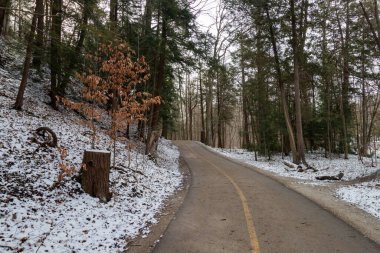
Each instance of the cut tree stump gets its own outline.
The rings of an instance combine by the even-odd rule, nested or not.
[[[81,174],[81,184],[84,191],[94,197],[98,197],[102,202],[108,202],[111,198],[111,194],[109,190],[109,182],[110,166],[111,154],[109,151],[91,150],[87,150],[84,152],[83,163],[85,166],[82,167]]]

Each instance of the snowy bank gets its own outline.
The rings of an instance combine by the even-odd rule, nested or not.
[[[369,182],[362,183],[344,187],[339,188],[336,193],[338,197],[359,207],[367,212],[380,219],[380,179],[376,179]]]
[[[118,170],[111,169],[110,185],[113,196],[110,202],[102,203],[83,192],[79,183],[73,178],[66,178],[59,187],[51,190],[52,185],[56,182],[59,174],[58,166],[60,154],[56,148],[43,147],[32,141],[32,132],[43,125],[50,128],[58,135],[58,145],[69,150],[65,162],[78,168],[82,161],[84,149],[90,149],[91,137],[89,129],[79,124],[79,116],[65,109],[61,112],[52,110],[48,103],[48,82],[29,82],[26,92],[23,111],[16,111],[12,108],[20,80],[12,73],[0,68],[0,238],[0,252],[100,252],[104,253],[124,252],[127,239],[142,233],[148,233],[149,225],[157,222],[155,215],[163,208],[165,200],[172,195],[181,184],[182,176],[178,168],[179,150],[169,141],[160,139],[157,161],[152,161],[138,151],[141,144],[135,142],[136,150],[129,152],[126,143],[117,142],[117,167],[122,168]],[[96,148],[109,150],[111,139],[99,129]]]
[[[370,159],[365,158],[363,163],[358,160],[357,156],[349,155],[349,159],[335,158],[330,159],[326,158],[321,154],[306,154],[306,159],[310,166],[318,170],[316,173],[311,170],[303,172],[297,172],[295,169],[291,170],[284,164],[284,160],[290,162],[291,158],[288,156],[282,159],[280,155],[273,155],[269,161],[266,157],[258,156],[257,162],[255,160],[254,153],[243,149],[225,149],[215,148],[214,150],[223,155],[254,166],[264,170],[266,170],[281,176],[320,182],[314,177],[327,175],[334,176],[341,172],[345,173],[342,180],[348,181],[369,175],[380,169],[380,166],[372,167]]]

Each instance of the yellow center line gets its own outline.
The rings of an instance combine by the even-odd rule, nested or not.
[[[252,248],[251,253],[260,253],[260,248],[255,229],[253,220],[250,209],[249,210],[248,202],[244,194],[236,182],[224,171],[206,159],[201,156],[201,158],[213,167],[220,173],[226,177],[231,183],[235,188],[235,189],[239,196],[242,204],[245,217],[251,245]],[[186,145],[190,151],[195,157],[195,153],[193,150],[190,146]]]

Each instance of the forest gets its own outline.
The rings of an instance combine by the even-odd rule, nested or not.
[[[380,232],[380,172],[378,163],[380,143],[380,9],[378,0],[54,0],[0,0],[0,252],[124,252],[262,252],[325,252],[379,252]]]
[[[139,108],[140,116],[132,116],[136,121],[127,120],[126,138],[130,137],[129,128],[136,126],[135,136],[149,143],[155,134],[171,139],[199,140],[213,147],[243,147],[270,158],[273,153],[291,154],[294,163],[307,163],[304,153],[319,150],[329,157],[333,154],[368,156],[373,152],[379,132],[378,109],[380,104],[379,81],[380,23],[378,1],[352,1],[348,0],[318,1],[298,0],[280,1],[214,1],[215,8],[210,7],[210,1],[152,0],[72,0],[44,0],[28,1],[0,0],[0,36],[6,45],[24,54],[22,77],[14,108],[22,110],[24,89],[34,89],[27,85],[29,72],[33,71],[42,79],[45,73],[49,76],[51,105],[55,110],[70,90],[81,82],[90,87],[82,73],[99,77],[110,76],[112,71],[102,71],[102,63],[113,49],[103,50],[106,45],[115,48],[125,44],[131,62],[141,62],[126,76],[144,69],[146,76],[130,77],[95,88],[105,96],[94,100],[114,112],[123,99],[121,94],[126,87],[126,82],[133,82],[132,91],[141,95],[134,104],[152,103],[146,109]],[[10,60],[2,53],[0,60],[2,64]]]

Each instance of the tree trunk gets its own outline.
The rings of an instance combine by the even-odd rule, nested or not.
[[[50,9],[51,0],[44,0],[45,13],[44,22],[44,41],[48,41],[50,35],[51,27],[51,7]]]
[[[221,108],[222,104],[221,97],[221,85],[219,75],[219,67],[217,67],[216,74],[216,91],[217,115],[217,132],[218,148],[223,148],[222,135],[222,131],[221,112]]]
[[[192,99],[192,91],[190,86],[190,90],[188,93],[189,95],[188,109],[189,125],[189,139],[192,140],[193,140],[193,113],[194,107]],[[189,84],[190,85],[190,81]]]
[[[151,131],[151,132],[148,138],[146,146],[146,155],[150,155],[155,156],[156,151],[157,149],[158,141],[160,136],[160,132],[158,131]]]
[[[37,34],[35,42],[35,48],[33,58],[33,66],[39,73],[41,70],[41,65],[44,52],[43,43],[44,45],[44,1],[42,0],[38,0],[36,3],[37,26]]]
[[[51,100],[51,104],[54,109],[57,109],[57,96],[59,93],[61,82],[61,42],[62,20],[62,0],[52,0],[51,9],[52,7],[52,13],[51,38],[51,53],[50,57],[51,79],[51,90],[50,94]]]
[[[337,19],[340,36],[342,52],[343,64],[342,81],[340,99],[340,114],[342,122],[343,143],[344,155],[344,159],[348,159],[348,147],[347,124],[347,120],[350,114],[348,98],[349,82],[349,73],[350,75],[349,68],[349,41],[350,27],[349,22],[350,24],[349,13],[349,1],[346,1],[346,21],[345,36],[344,38],[342,27],[340,21],[339,15],[337,13]]]
[[[185,73],[185,97],[184,101],[185,115],[185,139],[188,140],[189,140],[189,134],[190,136],[189,129],[189,104],[190,100],[189,95],[189,88],[188,75],[189,74]]]
[[[182,79],[180,75],[179,76],[179,85],[178,89],[179,93],[179,104],[178,102],[181,119],[181,123],[180,136],[181,139],[185,139],[185,121],[183,109],[182,103],[183,105],[182,88],[182,84],[181,86],[182,80]]]
[[[22,110],[23,103],[23,99],[27,83],[27,80],[29,76],[29,72],[33,48],[33,44],[35,33],[37,20],[37,16],[36,14],[37,10],[36,9],[34,15],[33,13],[31,28],[30,33],[28,37],[28,42],[26,52],[26,54],[23,66],[22,79],[20,83],[20,84],[17,96],[14,108],[17,110]],[[36,2],[40,1],[42,0],[36,0]]]
[[[205,129],[205,125],[204,112],[204,105],[203,96],[202,79],[202,68],[200,68],[199,75],[199,94],[200,98],[201,120],[201,128],[202,128],[201,132],[203,131],[204,133]]]
[[[212,145],[212,109],[213,111],[212,104],[213,97],[212,90],[212,84],[210,79],[209,78],[207,84],[206,103],[206,144],[210,146]]]
[[[84,191],[94,197],[98,197],[102,202],[108,202],[111,198],[111,194],[109,190],[109,183],[110,165],[111,153],[107,151],[102,151],[90,150],[92,151],[87,150],[84,154],[83,162],[86,166],[81,171],[81,184]]]
[[[118,18],[117,14],[118,10],[118,0],[110,0],[110,30],[114,32],[116,32],[117,28],[117,22]]]
[[[1,37],[4,33],[5,27],[4,27],[6,19],[6,15],[7,11],[6,8],[7,8],[10,1],[11,0],[0,0],[0,35]]]
[[[325,86],[325,92],[324,101],[327,106],[326,110],[327,117],[326,122],[327,134],[325,137],[325,157],[331,159],[331,151],[332,153],[331,146],[331,87],[330,89],[331,78],[330,71],[328,65],[327,45],[326,32],[326,28],[327,18],[328,12],[330,8],[330,3],[331,2],[327,1],[327,6],[324,6],[324,9],[322,25],[322,79]]]
[[[159,61],[157,69],[157,74],[156,83],[154,89],[154,93],[153,91],[154,96],[160,96],[161,94],[165,76],[166,52],[167,30],[166,17],[163,17],[162,25],[161,42],[160,48]],[[154,105],[152,110],[153,110],[151,122],[151,129],[154,130],[158,130],[159,126],[160,112],[160,105],[156,104]]]
[[[286,125],[289,138],[289,142],[292,154],[292,157],[293,163],[299,163],[298,152],[296,146],[295,137],[293,128],[289,114],[287,98],[286,97],[286,92],[282,76],[282,74],[279,57],[277,47],[277,43],[274,32],[274,28],[269,14],[269,10],[267,5],[265,5],[266,15],[270,25],[269,27],[270,31],[270,35],[272,47],[274,52],[275,60],[275,64],[278,82],[280,90],[281,95],[281,99],[283,110]]]
[[[362,60],[361,65],[361,70],[362,78],[361,82],[362,102],[362,133],[361,135],[362,139],[361,156],[367,156],[368,150],[367,132],[367,128],[368,124],[367,119],[368,111],[367,104],[366,83],[365,76],[364,55],[364,47],[363,45],[361,59]],[[364,37],[364,31],[363,33],[363,39]]]
[[[152,14],[152,0],[146,0],[146,3],[144,13],[144,37],[150,34],[151,32]]]
[[[245,81],[245,69],[244,58],[243,53],[244,55],[243,48],[243,44],[244,43],[240,42],[241,60],[240,58],[241,72],[242,92],[242,100],[243,126],[243,142],[242,147],[250,150],[251,146],[249,135],[248,108],[248,97],[246,93],[248,92],[247,89]]]
[[[293,58],[294,72],[295,106],[296,120],[297,142],[297,146],[298,156],[295,163],[299,164],[302,161],[306,166],[307,164],[305,157],[304,148],[304,142],[302,124],[302,116],[301,103],[300,88],[299,65],[299,47],[297,31],[296,26],[296,20],[295,11],[294,0],[290,0],[291,9],[292,37]]]
[[[202,143],[206,143],[206,130],[204,114],[204,105],[203,96],[202,79],[202,68],[200,68],[199,79],[199,88],[200,104],[201,122],[201,132],[200,140]]]
[[[18,0],[18,12],[16,16],[18,16],[18,23],[17,21],[18,29],[18,36],[20,40],[21,40],[23,36],[22,32],[23,22],[24,24],[23,20],[23,16],[21,12],[23,7],[22,6],[22,1],[20,0]]]

